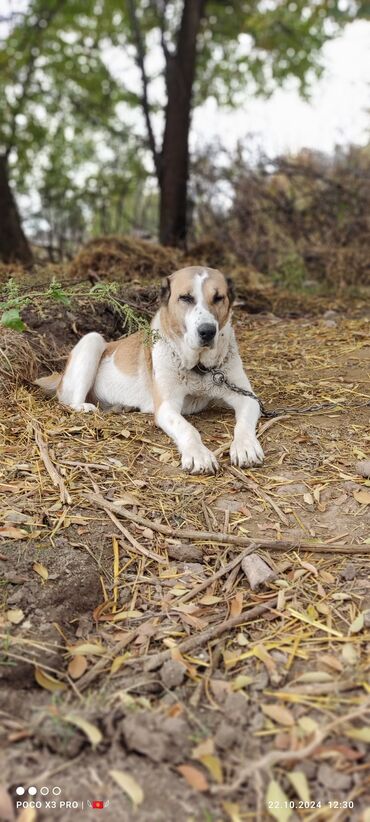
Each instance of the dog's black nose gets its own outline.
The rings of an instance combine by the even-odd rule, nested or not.
[[[202,345],[206,345],[210,343],[214,339],[216,332],[216,325],[209,323],[203,323],[198,328],[198,332]]]

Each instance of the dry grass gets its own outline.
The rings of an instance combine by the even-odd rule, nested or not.
[[[64,539],[84,553],[86,571],[93,566],[99,578],[91,626],[82,641],[75,634],[75,619],[59,627],[59,642],[45,640],[34,617],[30,626],[8,622],[6,593],[2,617],[7,660],[37,665],[37,687],[51,692],[65,690],[58,714],[63,717],[75,701],[80,714],[98,721],[99,704],[93,709],[88,693],[104,694],[114,701],[123,693],[151,695],[151,708],[161,706],[160,694],[150,692],[152,679],[172,691],[163,662],[170,659],[182,665],[186,683],[172,692],[179,711],[196,712],[199,705],[219,717],[225,697],[241,692],[249,702],[252,717],[259,711],[260,721],[249,730],[255,751],[271,752],[269,768],[287,793],[288,751],[300,762],[299,751],[318,762],[329,760],[345,775],[361,772],[368,702],[370,593],[367,568],[369,548],[369,481],[356,474],[355,461],[369,455],[368,409],[353,410],[344,406],[369,400],[370,355],[367,318],[346,313],[331,327],[323,318],[283,320],[249,316],[237,309],[235,323],[240,349],[254,388],[269,407],[300,406],[335,398],[336,410],[302,417],[293,415],[260,426],[267,461],[260,470],[231,472],[227,452],[234,424],[229,413],[210,411],[195,420],[205,442],[220,454],[221,470],[216,477],[195,477],[182,474],[176,449],[146,414],[83,414],[70,413],[28,386],[14,385],[14,409],[2,411],[3,462],[0,479],[3,519],[1,549],[10,560],[15,545],[14,563],[37,555],[40,566],[32,575],[40,578],[40,595],[52,592],[53,576]],[[277,571],[277,579],[258,592],[251,592],[237,559],[238,547],[228,544],[230,536],[255,544]],[[230,758],[217,749],[214,757],[222,762],[222,788],[232,787],[236,806],[245,807],[237,786],[250,777],[243,773],[236,750]],[[354,781],[351,795],[359,801],[366,793],[366,782]],[[29,351],[28,344],[12,362],[12,374]],[[225,533],[225,541],[217,542],[203,532]],[[210,786],[215,774],[209,761],[205,772]],[[10,511],[21,513],[25,520],[6,518]],[[181,534],[192,529],[191,547]],[[348,719],[347,714],[360,708],[360,715]],[[349,567],[346,545],[352,550]],[[97,504],[97,493],[107,504]],[[312,783],[309,796],[317,797]],[[234,557],[233,570],[225,570]]]

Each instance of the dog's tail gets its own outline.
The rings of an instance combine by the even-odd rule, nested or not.
[[[53,372],[53,373],[47,376],[39,378],[33,382],[34,384],[40,387],[44,390],[47,395],[51,396],[55,395],[60,383],[63,375],[57,372]]]

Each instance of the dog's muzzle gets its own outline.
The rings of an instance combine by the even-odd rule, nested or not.
[[[213,341],[216,334],[217,326],[211,323],[202,323],[198,328],[198,333],[200,340],[202,346],[207,346]]]

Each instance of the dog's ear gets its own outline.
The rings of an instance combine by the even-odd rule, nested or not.
[[[228,298],[231,306],[235,299],[235,287],[233,281],[230,277],[226,278],[228,289]]]
[[[168,304],[171,292],[170,283],[170,279],[171,278],[167,277],[165,282],[166,283],[161,286],[160,293],[160,299],[161,303],[166,305]]]

